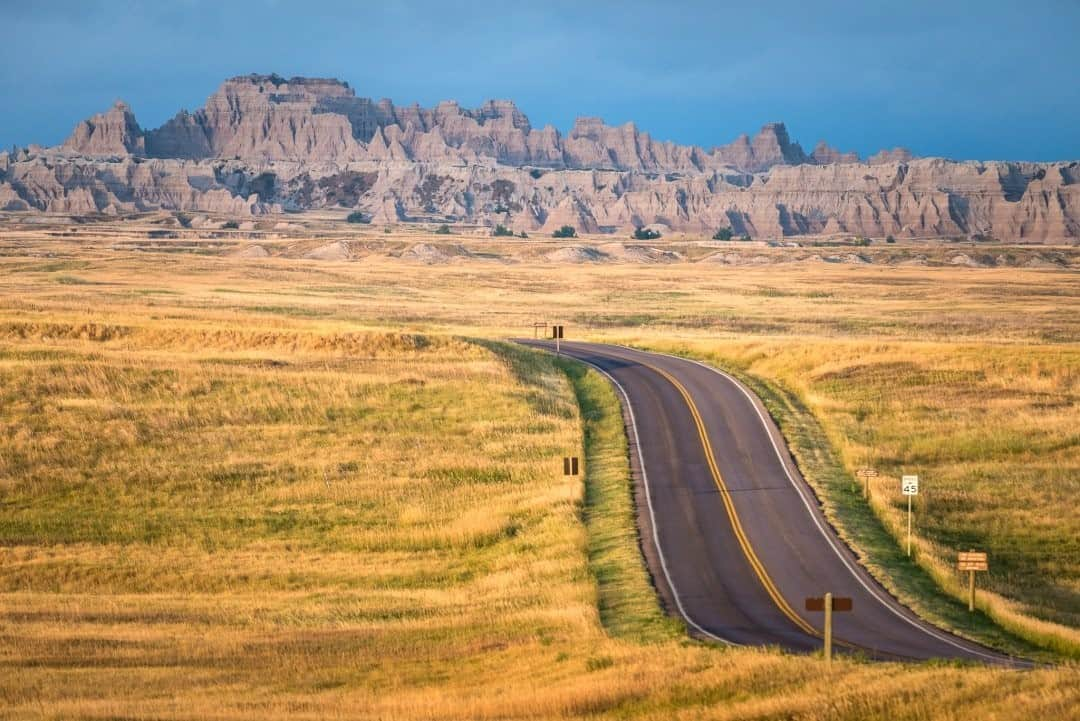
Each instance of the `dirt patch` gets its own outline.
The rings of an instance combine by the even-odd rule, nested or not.
[[[611,260],[611,256],[595,247],[583,245],[574,245],[572,246],[567,246],[545,254],[543,257],[548,260],[553,262],[572,263],[587,263],[606,262]]]
[[[613,259],[617,261],[633,263],[671,263],[683,260],[683,256],[679,253],[648,246],[636,245],[628,245],[620,243],[609,243],[598,247],[599,251],[608,255]]]
[[[1024,267],[1037,269],[1041,268],[1052,269],[1058,269],[1064,266],[1060,263],[1055,261],[1038,255],[1035,255],[1024,263]]]
[[[240,249],[230,254],[234,257],[243,258],[265,258],[270,256],[270,254],[262,245],[253,244]]]
[[[988,264],[977,258],[968,255],[964,253],[960,253],[950,257],[947,262],[951,265],[956,266],[963,266],[976,268],[981,267],[987,267]]]
[[[349,248],[347,244],[341,241],[336,241],[316,248],[304,254],[303,257],[307,259],[330,261],[339,260],[348,260],[350,256]]]
[[[718,252],[702,259],[700,262],[739,266],[744,266],[748,265],[753,266],[769,265],[775,262],[773,258],[762,254],[752,256],[734,252],[722,253],[724,252]]]
[[[451,262],[455,260],[472,258],[474,254],[459,244],[439,245],[428,243],[416,243],[396,256],[404,260],[411,260],[433,265]]]

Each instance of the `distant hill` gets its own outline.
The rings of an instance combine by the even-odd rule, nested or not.
[[[156,209],[220,212],[239,216],[328,207],[358,208],[375,223],[426,221],[502,224],[516,231],[546,231],[568,224],[583,232],[620,232],[646,225],[711,234],[721,227],[755,237],[844,233],[871,236],[984,236],[1010,240],[1059,240],[1080,237],[1080,163],[958,162],[938,158],[918,159],[900,147],[864,159],[821,142],[808,154],[781,123],[768,123],[756,135],[708,149],[657,141],[631,123],[612,128],[598,118],[579,118],[565,136],[550,125],[536,130],[513,102],[496,99],[470,110],[448,100],[431,109],[357,97],[348,84],[337,80],[254,75],[229,79],[195,112],[182,111],[158,129],[141,129],[131,109],[123,102],[78,124],[64,144],[53,148],[28,147],[0,154],[0,210],[78,214],[120,214]]]

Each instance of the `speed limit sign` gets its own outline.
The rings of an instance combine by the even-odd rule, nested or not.
[[[907,555],[911,557],[912,541],[912,498],[918,494],[919,486],[919,480],[917,475],[904,475],[902,478],[901,488],[903,495],[908,498],[907,529]]]
[[[918,495],[919,487],[919,480],[917,475],[904,475],[902,478],[902,484],[901,486],[903,495],[908,496]]]

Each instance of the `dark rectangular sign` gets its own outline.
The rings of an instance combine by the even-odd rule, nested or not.
[[[553,325],[552,328],[552,339],[560,339],[564,338],[564,326],[560,325]]]
[[[573,475],[575,476],[579,474],[579,461],[578,457],[564,457],[564,475]]]
[[[958,553],[958,569],[961,571],[988,571],[988,558],[986,552],[972,552],[962,552]]]
[[[832,610],[835,612],[850,612],[854,606],[851,597],[836,597],[832,599]],[[824,597],[809,597],[805,599],[805,607],[807,611],[816,611],[821,612],[825,610],[825,601]]]

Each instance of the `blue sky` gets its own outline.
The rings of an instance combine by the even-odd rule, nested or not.
[[[656,138],[710,146],[779,119],[808,150],[820,139],[866,154],[900,144],[924,155],[987,159],[1080,159],[1080,0],[867,2],[605,2],[370,2],[175,0],[171,2],[0,0],[0,146],[59,143],[77,122],[120,98],[130,102],[142,127],[156,127],[181,108],[196,109],[225,77],[253,72],[336,77],[349,81],[359,95],[427,105],[451,98],[471,106],[489,98],[513,98],[537,127],[550,123],[565,131],[577,115],[599,115],[613,125],[632,119]]]

